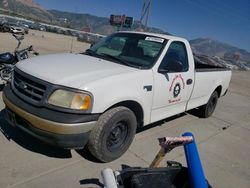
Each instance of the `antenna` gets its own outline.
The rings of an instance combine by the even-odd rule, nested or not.
[[[72,34],[71,41],[71,48],[70,53],[74,52],[73,51],[73,44],[74,36]]]
[[[70,48],[70,53],[73,53],[73,42],[74,42],[74,35],[72,34],[72,36],[71,36],[71,48]],[[77,6],[75,6],[75,14],[77,14],[77,11],[78,9],[77,9]],[[69,22],[69,27],[70,29],[72,28],[70,27],[70,22]],[[69,20],[67,19],[67,23]],[[71,30],[72,31],[72,30]]]

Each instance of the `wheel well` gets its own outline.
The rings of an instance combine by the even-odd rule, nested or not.
[[[220,97],[222,89],[222,86],[219,86],[214,90],[217,91],[218,95],[218,97]]]
[[[130,100],[126,101],[120,102],[112,106],[106,110],[106,111],[112,108],[119,106],[123,106],[129,108],[135,115],[137,120],[138,126],[141,126],[143,124],[143,120],[144,116],[143,110],[141,106],[138,102],[134,101],[131,101]]]

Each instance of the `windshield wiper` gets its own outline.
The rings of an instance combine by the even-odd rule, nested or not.
[[[95,52],[95,51],[88,49],[82,54],[86,54],[91,56],[100,57],[98,58],[102,57],[106,57],[110,59],[115,60],[115,62],[119,63],[120,64],[126,65],[132,67],[140,69],[142,68],[141,66],[132,64],[122,59],[115,56],[109,55],[111,54],[100,53],[100,54]]]
[[[91,55],[92,56],[97,54],[92,50],[88,49],[84,52],[82,53],[84,54]]]
[[[98,55],[107,57],[114,60],[119,63],[125,65],[132,67],[141,69],[141,67],[139,66],[137,66],[126,61],[122,59],[115,56],[110,55],[110,54],[101,53],[99,54]]]

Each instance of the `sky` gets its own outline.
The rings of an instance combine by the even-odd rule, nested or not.
[[[159,28],[174,35],[186,38],[190,40],[201,37],[215,39],[246,50],[250,52],[250,0],[152,0],[152,2],[148,22],[148,26]],[[77,13],[86,13],[98,16],[109,18],[110,14],[116,14],[120,15],[123,14],[134,17],[135,20],[140,20],[141,11],[144,0],[33,0],[47,9],[54,9]]]

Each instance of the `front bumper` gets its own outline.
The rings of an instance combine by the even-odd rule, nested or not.
[[[84,114],[72,114],[61,112],[54,111],[50,110],[48,117],[52,117],[54,118],[47,119],[41,111],[45,111],[48,109],[42,109],[33,106],[25,102],[13,93],[9,86],[4,88],[3,96],[3,100],[6,106],[4,117],[10,125],[16,126],[35,137],[43,141],[54,145],[59,147],[66,148],[82,148],[87,142],[89,133],[94,126],[99,116],[95,114],[92,117],[90,114],[86,115],[86,118],[83,118]],[[77,119],[75,118],[72,119],[72,115],[74,117],[82,116]],[[63,122],[62,123],[62,119],[68,119]],[[78,122],[80,118],[82,122]],[[38,115],[40,111],[41,116]]]

